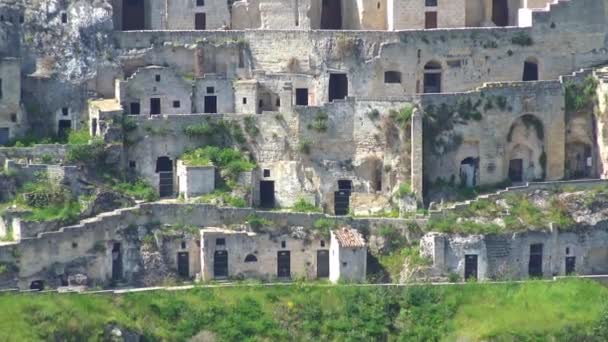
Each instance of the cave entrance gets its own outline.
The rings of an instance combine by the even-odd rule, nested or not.
[[[543,275],[542,265],[543,255],[543,244],[534,244],[530,245],[529,268],[529,273],[528,271],[530,277],[542,277]]]
[[[327,250],[318,250],[317,253],[317,278],[328,278],[329,276],[329,251]]]
[[[156,167],[156,171],[159,175],[159,193],[160,197],[169,197],[173,195],[173,164],[172,160],[168,157],[164,156],[157,159]]]
[[[10,139],[10,129],[8,128],[0,127],[0,145],[4,145],[9,143]]]
[[[524,63],[523,77],[523,81],[536,81],[539,79],[538,70],[538,63],[535,59],[529,58]]]
[[[217,96],[205,96],[204,99],[204,113],[213,113],[213,114],[217,113]]]
[[[32,281],[30,285],[30,290],[39,291],[43,291],[44,289],[44,281],[42,280],[34,280],[36,281]]]
[[[352,191],[352,181],[348,180],[338,180],[338,191],[335,192],[334,199],[334,214],[337,216],[343,216],[349,213],[350,200],[350,196]]]
[[[67,140],[70,131],[72,127],[72,121],[70,120],[59,120],[58,123],[58,129],[57,134],[59,138],[63,140]]]
[[[587,178],[591,177],[593,161],[592,156],[592,147],[588,144],[579,142],[569,143],[566,149],[566,169],[568,178],[573,179]]]
[[[478,168],[478,160],[472,157],[468,157],[461,161],[460,168],[460,175],[461,185],[467,187],[475,187],[477,178]]]
[[[215,251],[214,256],[214,278],[224,278],[228,277],[228,252],[226,251]]]
[[[280,278],[289,278],[291,277],[290,268],[290,251],[281,251],[277,252],[277,277]]]
[[[523,180],[523,159],[512,159],[509,163],[509,179],[513,182],[522,182]]]
[[[139,30],[145,30],[145,0],[123,0],[122,15],[122,28],[124,31]]]
[[[336,99],[345,99],[348,95],[348,79],[346,74],[342,73],[331,73],[329,83],[329,103]]]
[[[123,265],[122,254],[121,243],[114,243],[112,250],[112,280],[117,281],[121,280],[123,276]]]
[[[576,270],[575,271],[576,261],[576,257],[574,256],[569,256],[565,258],[565,273],[566,275],[570,275],[574,274]]]
[[[189,272],[189,253],[187,252],[178,252],[177,257],[177,271],[178,275],[182,278],[188,278],[190,273]]]
[[[493,0],[492,13],[492,20],[496,26],[508,26],[509,22],[509,17],[508,0]]]
[[[470,279],[477,280],[478,278],[478,255],[465,255],[465,270],[464,277],[465,281]]]
[[[334,30],[338,30],[342,29],[342,11],[341,0],[322,0],[321,26],[321,29]]]
[[[274,181],[260,181],[260,206],[263,208],[274,208],[275,204],[275,185]]]

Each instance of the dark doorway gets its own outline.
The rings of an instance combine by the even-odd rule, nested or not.
[[[159,175],[159,193],[160,197],[169,197],[173,195],[173,163],[170,158],[165,156],[166,157],[158,157],[156,165],[156,171]]]
[[[492,13],[492,20],[496,26],[508,26],[509,22],[509,17],[508,0],[493,0]]]
[[[138,102],[134,102],[130,103],[130,114],[132,115],[136,115],[140,114],[140,103]]]
[[[204,113],[217,113],[217,96],[205,96],[204,99]]]
[[[8,128],[3,128],[5,127],[1,128],[0,129],[0,145],[4,145],[9,143],[10,139],[10,129]]]
[[[538,65],[535,61],[531,60],[528,60],[524,62],[523,79],[523,81],[536,81],[539,79],[538,72]]]
[[[471,279],[477,280],[478,274],[477,275],[478,269],[478,256],[476,255],[465,255],[465,272],[464,277],[465,281]]]
[[[177,257],[177,269],[178,275],[182,278],[187,278],[190,276],[189,271],[189,253],[187,252],[178,252]]]
[[[196,13],[195,16],[195,30],[205,30],[206,28],[206,14],[204,13]]]
[[[275,204],[275,192],[274,181],[260,181],[260,206],[263,208],[274,208]]]
[[[572,256],[569,256],[565,258],[565,273],[566,275],[570,275],[575,273],[576,263],[576,257]]]
[[[122,28],[124,31],[135,30],[145,30],[145,4],[144,0],[123,0],[122,13]]]
[[[336,30],[342,29],[342,8],[341,4],[342,0],[322,0],[321,26],[321,29]]]
[[[159,98],[151,98],[150,101],[150,114],[153,115],[157,115],[161,114],[161,99]]]
[[[433,12],[425,12],[425,29],[433,29],[438,27],[438,23],[437,12],[431,11]]]
[[[334,214],[338,216],[342,216],[347,215],[349,211],[350,197],[352,190],[352,181],[348,180],[338,180],[338,191],[335,192],[334,201]]]
[[[441,65],[437,62],[432,61],[428,63],[424,66],[424,79],[423,86],[424,88],[423,93],[441,93]]]
[[[329,87],[329,103],[336,99],[345,99],[348,95],[348,80],[346,74],[330,74]]]
[[[98,122],[96,118],[93,118],[91,124],[92,136],[96,136],[97,134]]]
[[[277,254],[277,276],[280,278],[290,278],[290,251],[279,251]]]
[[[32,281],[30,285],[30,290],[44,291],[44,281],[40,280],[34,280],[36,281]]]
[[[296,105],[308,106],[308,89],[306,88],[297,88],[296,91]]]
[[[523,180],[523,160],[521,159],[512,159],[509,163],[509,179],[513,182],[522,182]]]
[[[114,281],[118,281],[122,279],[123,275],[123,265],[122,256],[121,243],[115,243],[113,244],[112,253],[112,280]]]
[[[542,265],[543,257],[543,244],[531,244],[530,247],[529,270],[529,277],[542,277],[543,275]]]
[[[71,120],[59,120],[58,125],[58,137],[61,139],[67,139],[69,132],[72,128]]]
[[[226,251],[215,251],[214,256],[214,277],[217,278],[224,278],[228,277],[228,252]]]
[[[317,253],[317,278],[328,278],[329,276],[329,251],[327,250],[318,250]]]
[[[475,187],[477,178],[478,168],[478,158],[468,157],[461,161],[460,168],[460,182],[461,186],[470,187]]]

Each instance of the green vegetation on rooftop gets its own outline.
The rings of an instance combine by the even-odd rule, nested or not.
[[[236,178],[239,173],[252,170],[255,166],[242,152],[231,148],[224,148],[213,146],[208,146],[184,153],[180,158],[187,166],[205,166],[214,165],[222,170],[226,171],[230,178]]]

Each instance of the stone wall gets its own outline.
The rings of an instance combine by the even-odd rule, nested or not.
[[[5,58],[0,60],[0,144],[7,142],[8,139],[12,139],[21,134],[27,126],[27,121],[21,108],[21,87],[20,60],[15,58]]]
[[[137,207],[121,209],[82,221],[77,225],[62,228],[58,231],[41,233],[38,238],[24,239],[17,245],[19,272],[19,287],[28,288],[32,280],[42,279],[51,286],[58,286],[61,275],[67,276],[77,273],[86,274],[91,284],[107,285],[110,281],[112,270],[112,248],[115,243],[120,243],[123,256],[124,280],[130,283],[136,282],[144,271],[140,248],[144,237],[151,227],[158,227],[165,224],[172,225],[204,227],[217,227],[225,225],[242,224],[253,214],[271,221],[273,228],[303,226],[306,232],[318,218],[325,217],[321,214],[312,214],[257,211],[253,209],[219,208],[201,204],[151,203],[142,204]],[[376,218],[358,219],[341,217],[336,219],[340,225],[349,225],[367,234],[374,234],[383,225],[391,225],[403,232],[410,242],[419,238],[419,232],[410,230],[406,220]],[[11,246],[0,246],[0,257],[15,247]]]
[[[608,235],[605,222],[601,222],[595,227],[580,231],[573,232],[554,229],[547,231],[530,231],[510,234],[490,235],[451,235],[435,233],[429,233],[422,238],[420,244],[422,254],[431,258],[434,262],[433,267],[435,271],[444,276],[454,272],[463,280],[465,269],[465,255],[477,255],[477,277],[481,280],[503,280],[524,279],[529,278],[530,246],[534,244],[542,244],[542,277],[548,277],[560,275],[566,275],[566,258],[574,258],[574,273],[582,275],[607,274],[608,249],[606,246]]]
[[[44,158],[51,158],[52,160],[63,161],[67,151],[67,147],[64,145],[51,145],[41,144],[30,147],[0,147],[0,164],[4,165],[7,159],[14,160],[18,162],[23,161],[40,161]]]

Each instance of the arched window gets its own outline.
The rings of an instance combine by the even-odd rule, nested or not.
[[[442,72],[440,62],[432,61],[427,63],[424,67],[424,93],[441,93],[441,72]]]
[[[530,57],[525,60],[524,64],[523,77],[523,81],[537,81],[539,78],[538,67],[538,63],[537,59],[533,57]]]
[[[258,261],[256,256],[252,254],[250,254],[246,256],[245,261],[247,263],[257,262]]]

